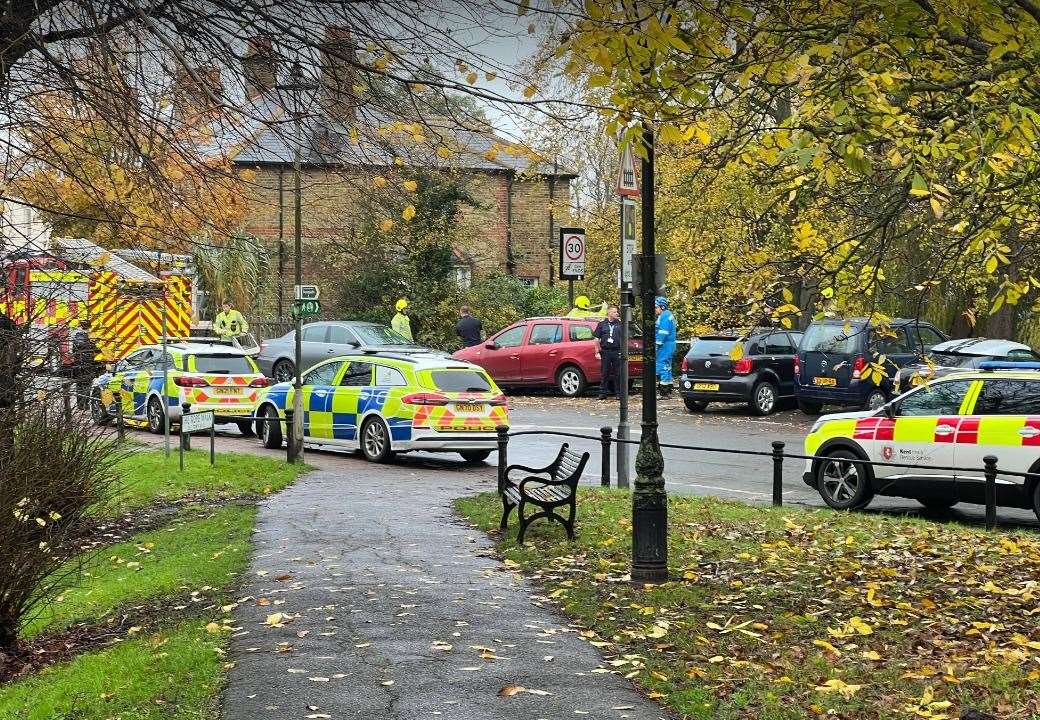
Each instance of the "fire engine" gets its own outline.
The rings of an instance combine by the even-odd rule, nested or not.
[[[73,328],[89,325],[91,336],[100,349],[103,360],[110,362],[120,359],[140,345],[160,342],[165,328],[167,336],[188,336],[191,330],[194,287],[194,276],[189,257],[143,251],[107,250],[84,239],[52,238],[48,252],[16,253],[0,260],[0,312],[18,323],[38,329],[37,337],[46,341],[37,353],[44,356],[54,371],[66,368],[72,363],[70,341]]]

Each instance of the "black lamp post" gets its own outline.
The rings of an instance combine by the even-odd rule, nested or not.
[[[642,237],[640,306],[642,313],[643,357],[641,439],[635,462],[636,474],[633,493],[632,525],[633,543],[631,578],[636,583],[659,583],[667,580],[667,496],[663,474],[664,462],[658,435],[656,366],[655,297],[657,290],[655,267],[654,131],[649,121],[643,121],[642,140],[647,154],[641,166],[641,197]]]
[[[287,105],[293,119],[294,136],[293,159],[294,193],[294,281],[297,288],[302,285],[302,191],[301,187],[303,131],[302,119],[306,111],[306,94],[317,89],[317,84],[306,81],[299,62],[295,62],[291,68],[289,81],[276,87],[288,101]],[[302,397],[302,315],[297,308],[295,322],[295,336],[294,359],[295,373],[294,386],[292,447],[288,456],[297,460],[302,457],[303,447],[303,421],[304,415]]]

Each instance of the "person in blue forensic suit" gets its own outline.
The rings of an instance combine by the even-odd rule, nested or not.
[[[655,326],[656,356],[656,371],[658,382],[658,389],[661,397],[669,397],[672,391],[672,362],[676,347],[677,330],[674,316],[668,308],[668,299],[662,296],[658,296],[655,301],[656,322]]]

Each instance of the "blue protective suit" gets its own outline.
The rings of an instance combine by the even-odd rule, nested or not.
[[[656,372],[659,384],[672,384],[672,362],[676,347],[677,331],[674,316],[670,310],[666,309],[657,316],[655,325],[656,331]]]

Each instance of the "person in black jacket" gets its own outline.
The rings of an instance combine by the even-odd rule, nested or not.
[[[482,328],[480,320],[473,316],[471,308],[465,305],[460,308],[460,319],[457,321],[455,330],[457,334],[461,339],[464,347],[470,347],[480,344],[481,340]]]
[[[601,378],[598,399],[605,399],[609,396],[617,396],[619,392],[618,386],[621,357],[621,324],[617,307],[611,304],[607,310],[607,317],[598,323],[593,333],[596,339],[601,363]]]
[[[84,327],[76,330],[72,342],[72,369],[76,390],[76,403],[78,408],[82,410],[89,408],[89,397],[93,380],[101,374],[101,365],[97,359],[100,351],[97,345],[89,335],[89,326],[84,325]]]

